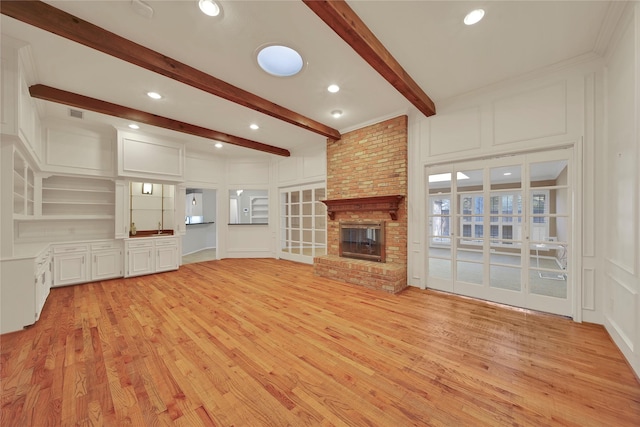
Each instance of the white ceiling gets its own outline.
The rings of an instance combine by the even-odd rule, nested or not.
[[[196,0],[166,1],[145,0],[155,10],[151,20],[136,13],[130,1],[46,1],[51,5],[294,111],[343,132],[377,120],[408,112],[413,106],[366,63],[301,1],[222,1],[223,15],[216,18],[207,17],[199,11]],[[596,54],[609,25],[611,1],[392,1],[352,1],[348,3],[417,83],[436,103],[493,84],[583,56]],[[31,45],[36,71],[32,84],[39,83],[287,149],[294,153],[310,148],[324,148],[326,138],[137,67],[2,15],[1,19],[2,33],[24,41]],[[302,73],[292,78],[274,78],[259,70],[254,55],[260,46],[274,42],[294,47],[303,55],[306,65]],[[191,147],[230,156],[267,155],[243,148],[227,146],[216,152],[211,141],[143,126],[140,131],[176,136],[188,141]],[[481,6],[486,10],[485,19],[475,26],[467,27],[461,22],[466,12]],[[68,116],[68,107],[38,100],[45,116]],[[128,122],[87,111],[85,119],[124,127]],[[162,101],[153,101],[144,95],[151,89],[166,96]],[[332,83],[340,84],[341,90],[336,94],[327,93],[326,87]],[[329,113],[337,108],[345,112],[341,118],[335,120]],[[249,129],[249,123],[260,124],[259,131]]]

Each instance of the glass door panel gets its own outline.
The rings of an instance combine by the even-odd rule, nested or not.
[[[483,254],[485,238],[485,227],[484,214],[485,210],[483,182],[483,169],[468,170],[464,169],[456,172],[457,210],[456,215],[456,221],[458,225],[455,249],[456,269],[456,282],[461,282],[482,285],[484,281],[485,264]]]
[[[490,168],[490,191],[488,216],[490,235],[489,273],[490,279],[490,287],[499,289],[522,292],[522,249],[523,239],[522,175],[522,166],[519,164]]]
[[[570,205],[568,179],[568,161],[563,159],[553,161],[530,163],[530,206],[529,210],[530,246],[529,292],[532,294],[562,299],[567,299],[569,239],[569,213]]]
[[[283,258],[301,262],[313,263],[313,257],[327,254],[326,247],[326,213],[326,205],[320,201],[326,199],[326,190],[324,186],[320,187],[311,185],[288,190],[281,191],[281,227],[280,234],[281,238],[280,249],[280,254]]]
[[[429,286],[437,289],[451,291],[453,282],[451,241],[452,227],[452,202],[451,195],[452,187],[451,172],[445,172],[439,173],[435,172],[428,175],[427,218],[427,241],[428,245],[427,252],[427,274]]]

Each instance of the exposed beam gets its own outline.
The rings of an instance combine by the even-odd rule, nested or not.
[[[286,157],[290,157],[290,152],[285,149],[269,145],[183,122],[100,100],[39,84],[30,87],[29,91],[32,97],[104,114],[171,130],[214,140]]]
[[[346,42],[368,63],[391,84],[408,100],[426,116],[430,116],[436,113],[435,104],[403,68],[366,25],[344,0],[302,0],[305,4]]]
[[[11,1],[1,0],[0,5],[0,13],[115,57],[230,101],[332,139],[340,139],[341,135],[337,130],[274,103],[180,62],[122,37],[40,1]]]

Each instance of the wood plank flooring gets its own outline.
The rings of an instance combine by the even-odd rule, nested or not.
[[[269,259],[232,259],[185,265],[177,272],[53,289],[39,322],[27,330],[1,336],[2,426],[92,425],[119,426],[469,426],[640,426],[640,385],[601,325],[578,324],[566,319],[411,288],[398,295],[390,295],[313,276],[312,266]]]

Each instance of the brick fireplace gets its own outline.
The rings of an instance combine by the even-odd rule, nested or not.
[[[407,203],[406,199],[407,189],[407,116],[401,116],[347,133],[339,141],[327,140],[327,204],[329,216],[327,227],[328,255],[314,258],[314,271],[316,275],[387,292],[396,293],[407,287]],[[362,224],[381,223],[384,228],[384,263],[374,259],[354,259],[340,256],[341,223]]]

